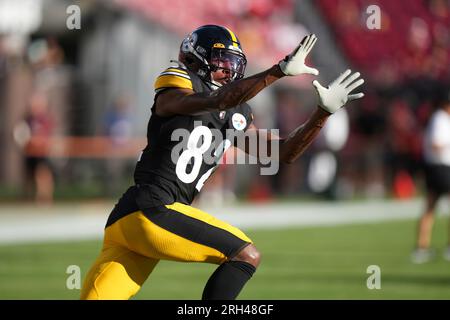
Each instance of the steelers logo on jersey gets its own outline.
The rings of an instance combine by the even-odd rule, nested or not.
[[[246,118],[240,113],[234,113],[232,117],[232,124],[235,129],[239,131],[241,131],[245,129],[247,124]]]

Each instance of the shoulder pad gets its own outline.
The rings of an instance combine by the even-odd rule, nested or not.
[[[160,91],[166,88],[180,88],[193,89],[192,83],[188,72],[184,69],[177,67],[169,67],[160,74],[156,80],[154,86],[156,92]]]

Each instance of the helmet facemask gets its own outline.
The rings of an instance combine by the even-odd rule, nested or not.
[[[211,72],[223,71],[224,77],[225,78],[229,79],[229,82],[243,78],[247,62],[246,58],[244,54],[236,50],[221,48],[213,48],[211,52],[211,57],[209,61],[209,67]]]

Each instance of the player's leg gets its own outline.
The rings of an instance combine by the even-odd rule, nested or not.
[[[450,218],[447,226],[448,230],[447,247],[445,251],[443,256],[445,260],[450,261]],[[450,203],[450,193],[448,193],[447,196],[448,203]]]
[[[128,299],[135,295],[154,268],[158,262],[158,260],[145,257],[129,250],[121,246],[105,243],[103,248],[99,256],[85,278],[81,292],[81,299],[111,300],[122,299]]]
[[[413,263],[424,263],[429,261],[434,257],[434,252],[430,248],[431,238],[434,221],[434,212],[439,196],[438,194],[430,190],[427,191],[425,209],[419,221],[417,228],[417,237],[416,248],[413,252],[411,258]]]
[[[446,196],[448,203],[450,203],[450,166],[446,165],[447,166],[443,166],[443,172],[441,175],[442,181],[441,179],[442,185],[442,196]],[[450,219],[448,222],[448,238],[447,247],[445,251],[443,256],[445,260],[450,261]]]
[[[443,252],[443,256],[444,260],[449,261],[450,261],[450,218],[447,223],[447,246],[444,250]],[[448,203],[450,203],[450,194],[449,192],[446,196]]]
[[[253,244],[250,244],[244,248],[233,258],[221,264],[215,271],[209,279],[203,291],[202,299],[207,300],[228,300],[235,299],[249,279],[253,276],[260,262],[260,253]]]
[[[128,213],[138,210],[134,200],[135,188],[129,188],[124,194],[114,208],[108,219],[107,225],[105,231],[102,251],[86,276],[81,293],[81,299],[128,299],[135,295],[154,268],[159,260],[148,256],[141,255],[130,247],[125,239],[122,230],[121,222]]]
[[[260,262],[260,253],[248,237],[240,230],[200,210],[187,206],[179,204],[174,204],[171,208],[186,215],[204,222],[208,224],[207,231],[201,233],[206,237],[214,237],[223,244],[217,243],[218,247],[222,246],[221,251],[227,252],[226,258],[214,272],[207,282],[202,295],[202,299],[207,300],[228,300],[235,299],[241,291],[244,286],[254,273]],[[233,245],[234,240],[219,233],[215,234],[214,228],[219,228],[246,242],[237,243]],[[234,248],[230,250],[225,248],[231,245]]]
[[[422,263],[430,261],[434,257],[434,252],[430,248],[431,238],[434,221],[434,211],[440,196],[442,195],[442,178],[444,173],[440,166],[432,165],[425,165],[425,171],[426,193],[425,207],[422,215],[418,222],[417,231],[416,248],[413,253],[411,258],[414,263]]]
[[[426,205],[425,210],[422,216],[419,221],[418,230],[417,248],[422,249],[429,249],[431,240],[432,229],[434,222],[434,212],[439,196],[433,192],[428,192],[426,199]]]
[[[249,238],[240,230],[202,211],[180,203],[175,203],[170,205],[151,208],[129,214],[118,221],[113,225],[118,226],[128,247],[142,255],[154,258],[188,262],[207,262],[221,265],[212,276],[205,289],[203,299],[234,299],[254,272],[259,262],[259,254]]]

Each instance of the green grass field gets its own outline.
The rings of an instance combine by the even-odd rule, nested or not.
[[[415,221],[386,222],[374,224],[294,229],[246,231],[255,242],[263,256],[262,264],[252,280],[247,285],[239,297],[241,299],[450,299],[450,262],[444,261],[440,254],[446,243],[447,219],[439,218],[435,226],[432,244],[439,250],[435,261],[420,266],[409,263],[409,256],[414,241]],[[66,285],[66,268],[70,265],[79,265],[84,275],[100,249],[100,241],[74,242],[0,246],[0,299],[78,299],[79,290],[67,290]],[[186,264],[162,261],[158,266],[135,298],[140,299],[200,299],[204,284],[216,266],[203,264]],[[366,270],[369,265],[378,265],[381,269],[381,290],[369,290],[366,285],[367,276]]]

